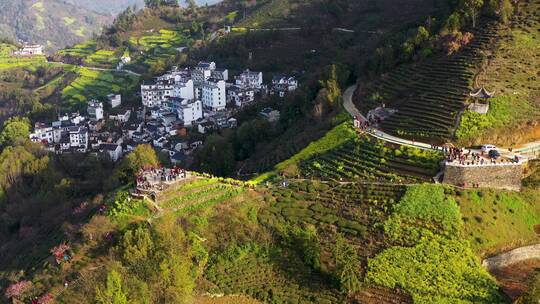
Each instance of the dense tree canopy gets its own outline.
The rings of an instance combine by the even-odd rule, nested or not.
[[[121,162],[116,170],[116,177],[122,182],[129,182],[133,180],[137,173],[141,168],[150,167],[157,167],[160,165],[157,154],[153,148],[149,145],[140,145],[135,148],[134,151],[127,155]]]
[[[30,132],[30,121],[26,118],[13,117],[8,120],[4,123],[2,132],[0,134],[0,146],[9,146],[17,144],[28,139]]]

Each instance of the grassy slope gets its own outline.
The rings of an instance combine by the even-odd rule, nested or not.
[[[463,236],[470,241],[475,251],[482,256],[499,252],[503,250],[538,242],[539,238],[534,229],[535,225],[540,224],[540,192],[536,189],[526,189],[523,193],[519,193],[489,190],[474,190],[460,191],[456,198],[459,203],[465,224]]]
[[[540,129],[537,124],[540,119],[539,101],[540,91],[540,84],[538,72],[540,68],[540,24],[538,16],[540,5],[537,1],[523,1],[518,6],[519,10],[516,17],[509,25],[501,28],[498,33],[502,38],[493,53],[486,68],[480,74],[477,79],[478,85],[482,85],[491,91],[495,91],[495,97],[490,102],[491,106],[488,115],[481,115],[467,111],[462,118],[461,125],[457,132],[458,137],[464,144],[479,144],[487,142],[491,142],[503,145],[512,145],[540,139]]]

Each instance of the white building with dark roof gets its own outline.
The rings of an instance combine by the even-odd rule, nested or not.
[[[38,44],[24,44],[22,48],[17,51],[16,50],[13,54],[17,56],[30,56],[43,55],[43,46]]]
[[[255,92],[253,89],[249,88],[242,87],[236,86],[230,86],[227,90],[227,100],[229,104],[233,104],[238,107],[242,107],[254,101],[255,99]]]
[[[93,100],[89,102],[87,109],[88,114],[91,120],[98,121],[103,119],[104,118],[104,114],[103,103],[99,102],[95,100]]]
[[[241,88],[247,88],[252,89],[259,90],[262,88],[263,84],[263,73],[261,72],[249,71],[251,70],[247,69],[238,76],[235,77],[235,85]]]
[[[294,91],[298,88],[298,82],[295,77],[284,76],[282,75],[278,75],[273,77],[272,82],[272,93],[280,94],[279,95],[280,97],[284,97],[286,93]]]
[[[146,82],[141,85],[141,96],[143,105],[147,107],[159,106],[169,98],[172,97],[187,99],[194,99],[194,82],[191,78],[191,73],[187,70],[179,70],[176,68],[171,71],[157,78],[152,82]]]
[[[201,97],[202,103],[204,107],[213,111],[220,111],[225,109],[226,105],[226,85],[225,81],[221,80],[217,80],[209,79],[202,84],[201,89]]]
[[[115,108],[120,106],[122,101],[122,98],[120,94],[110,94],[108,95],[107,96],[109,105],[110,103],[111,108]]]
[[[184,126],[191,126],[196,121],[203,118],[202,103],[200,100],[183,100],[178,107],[177,111],[179,119],[183,122]]]
[[[123,152],[122,145],[113,143],[102,143],[104,144],[100,144],[99,149],[100,152],[106,154],[112,162],[116,162],[123,156]]]
[[[75,126],[69,128],[69,139],[70,147],[78,150],[85,153],[88,146],[89,139],[88,134],[88,129],[85,127]]]

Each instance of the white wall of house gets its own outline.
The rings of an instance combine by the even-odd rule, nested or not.
[[[202,88],[202,102],[204,107],[211,109],[214,111],[224,110],[226,105],[226,86],[225,81],[221,80],[220,81],[214,82],[207,81],[203,83]]]
[[[96,121],[101,120],[104,118],[104,114],[103,103],[95,101],[90,101],[90,102],[87,109],[88,114],[91,119],[96,120]]]
[[[172,97],[175,97],[185,99],[194,99],[194,83],[191,79],[184,82],[175,83],[174,87],[173,85]]]
[[[115,108],[121,105],[121,95],[119,94],[111,94],[107,96],[108,98],[109,103],[111,106],[111,108]]]
[[[178,109],[178,115],[179,119],[183,122],[185,126],[192,126],[193,122],[203,118],[202,103],[199,99],[194,101],[184,101]]]

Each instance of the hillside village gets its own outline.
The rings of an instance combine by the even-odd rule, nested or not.
[[[72,152],[101,154],[116,162],[121,159],[123,155],[132,151],[140,144],[151,144],[156,150],[169,155],[172,164],[185,164],[192,151],[205,143],[201,140],[181,139],[193,131],[204,135],[222,129],[237,127],[237,120],[233,117],[237,111],[269,95],[283,96],[298,89],[298,82],[295,77],[278,75],[273,77],[271,83],[265,84],[263,80],[263,73],[246,70],[240,74],[230,78],[228,69],[218,69],[215,62],[201,62],[193,68],[175,68],[149,82],[143,82],[140,87],[141,107],[130,109],[122,105],[122,96],[118,94],[110,94],[105,102],[92,99],[88,104],[86,114],[75,113],[60,115],[57,121],[35,123],[34,130],[30,137],[32,141],[42,143],[49,151],[59,154]],[[279,111],[266,107],[258,115],[272,123],[280,119]]]
[[[144,9],[127,8],[100,36],[45,57],[42,46],[23,43],[0,44],[0,104],[0,113],[7,117],[0,134],[0,303],[197,304],[386,304],[493,303],[531,304],[540,302],[540,150],[537,69],[540,47],[540,0],[461,1],[401,0],[225,0],[216,5],[180,7],[176,0],[148,0]]]

